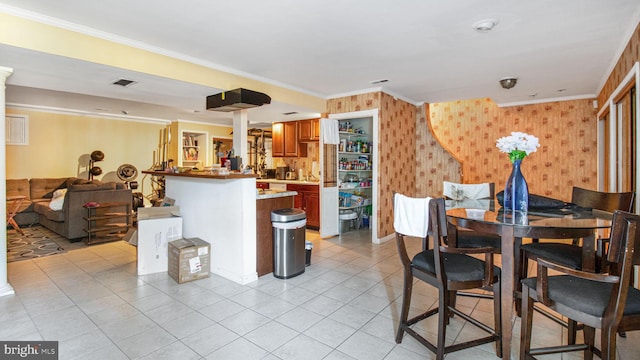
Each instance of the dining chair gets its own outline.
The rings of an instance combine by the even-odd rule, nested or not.
[[[521,245],[520,250],[520,267],[519,265],[516,287],[519,292],[522,288],[521,280],[527,277],[529,260],[543,259],[577,270],[582,270],[582,248],[579,244],[579,239],[573,239],[572,244],[555,242],[534,242]],[[573,187],[572,194],[572,203],[583,208],[600,210],[610,212],[617,210],[630,211],[634,200],[634,192],[609,193],[585,189],[578,187]],[[565,327],[570,327],[569,323],[541,309],[535,308],[550,319]],[[599,272],[606,266],[601,254],[596,261],[596,272]],[[569,343],[575,342],[576,329],[569,328]],[[602,253],[603,243],[607,239],[599,239],[597,248],[599,248],[598,252]],[[520,315],[520,308],[519,303],[516,310]]]
[[[535,240],[531,243],[520,246],[521,258],[519,274],[519,279],[526,277],[528,272],[528,260],[535,260],[541,257],[568,267],[579,270],[582,269],[582,248],[579,244],[579,239],[574,239],[571,244],[555,242],[540,242]],[[573,187],[572,194],[572,203],[583,208],[600,210],[608,212],[612,212],[616,210],[631,211],[634,198],[634,192],[625,192],[615,193],[603,192],[585,189],[578,187]],[[596,261],[597,271],[604,264],[600,261]],[[600,244],[597,248],[601,248]]]
[[[450,227],[449,245],[456,247],[467,248],[473,248],[488,247],[492,248],[495,254],[500,254],[501,250],[501,236],[468,229],[460,227],[454,227],[452,230]],[[443,193],[445,199],[456,200],[491,200],[495,198],[495,183],[462,184],[443,181]],[[457,295],[470,297],[491,299],[494,296],[490,293],[473,291],[459,291]],[[486,209],[491,211],[491,205]],[[455,297],[451,300],[455,303]]]
[[[396,343],[401,343],[405,332],[414,338],[435,354],[437,360],[443,359],[445,354],[491,342],[496,342],[496,355],[502,357],[501,335],[500,268],[493,264],[493,249],[488,247],[480,248],[455,248],[447,245],[448,231],[453,226],[447,222],[444,198],[432,199],[428,198],[420,199],[407,197],[401,194],[394,194],[394,228],[396,232],[396,242],[399,254],[404,270],[404,283],[401,313],[396,334]],[[457,309],[451,302],[451,297],[458,290],[475,289],[490,286],[494,293],[494,324],[493,328]],[[410,319],[408,317],[414,281],[414,277],[437,288],[439,292],[438,306]],[[450,318],[454,314],[488,333],[486,336],[451,345],[445,346],[446,333]],[[438,336],[435,344],[416,332],[413,325],[438,313]],[[422,250],[410,258],[405,242],[407,237],[416,237],[422,240]],[[433,240],[433,249],[429,249],[426,245],[430,236]],[[469,255],[485,255],[483,260]]]
[[[522,280],[522,307],[520,359],[535,359],[535,355],[550,354],[563,352],[584,350],[584,359],[592,359],[594,354],[605,360],[616,359],[616,332],[636,330],[640,330],[640,291],[631,284],[633,265],[640,263],[640,216],[616,209],[613,215],[611,235],[607,258],[611,270],[607,274],[581,271],[540,258],[537,261],[537,276]],[[531,349],[534,302],[539,302],[560,314],[567,317],[574,328],[577,321],[584,325],[584,344],[576,344],[569,341],[567,345],[551,346]],[[600,329],[600,350],[595,347],[595,328]],[[549,270],[553,270],[560,275],[549,276]]]
[[[454,183],[445,181],[443,184],[443,193],[445,199],[456,200],[492,200],[495,196],[495,183],[463,184]],[[465,248],[482,247],[492,247],[497,255],[500,253],[501,243],[501,237],[497,235],[480,232],[462,228],[457,228],[457,233],[455,238],[456,242],[452,245]]]

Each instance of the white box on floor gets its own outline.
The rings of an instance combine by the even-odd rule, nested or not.
[[[138,275],[144,275],[161,272],[166,272],[168,268],[168,243],[175,240],[182,238],[182,217],[180,217],[180,211],[178,206],[167,206],[163,207],[138,208],[137,239],[137,271]]]

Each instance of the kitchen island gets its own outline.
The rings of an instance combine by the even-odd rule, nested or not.
[[[256,231],[257,201],[284,196],[293,197],[295,193],[287,192],[258,195],[256,188],[256,175],[231,174],[227,175],[214,175],[208,172],[170,173],[159,171],[143,171],[143,173],[155,176],[163,176],[165,180],[165,190],[166,196],[175,200],[175,205],[180,207],[183,224],[182,235],[186,238],[197,237],[211,243],[211,272],[241,284],[246,284],[257,280],[257,236]]]

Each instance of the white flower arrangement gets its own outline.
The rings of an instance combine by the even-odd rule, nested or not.
[[[512,132],[510,136],[502,137],[497,140],[497,147],[501,152],[509,154],[509,158],[511,162],[522,159],[532,153],[535,152],[540,145],[537,137],[521,132]]]

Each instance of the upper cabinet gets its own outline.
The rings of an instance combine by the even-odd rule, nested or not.
[[[314,142],[319,141],[320,131],[320,119],[310,119],[308,120],[304,120],[298,121],[299,133],[299,142]]]
[[[306,145],[300,145],[298,139],[298,121],[290,121],[292,122],[274,123],[272,126],[272,157],[307,157],[307,149]]]

